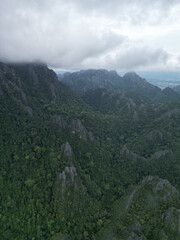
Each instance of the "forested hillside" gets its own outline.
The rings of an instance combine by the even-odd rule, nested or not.
[[[180,104],[179,94],[168,90],[163,92],[132,73],[121,78],[113,71],[92,70],[88,72],[89,80],[85,80],[86,71],[72,74],[68,73],[59,81],[55,73],[43,64],[8,64],[0,63],[0,219],[1,223],[0,234],[0,239],[11,239],[15,240],[26,239],[74,240],[103,239],[114,240],[153,239],[157,240],[161,239],[178,240],[180,236]],[[63,84],[68,77],[68,86]]]
[[[86,95],[86,92],[97,90],[99,88],[103,88],[109,91],[122,92],[135,92],[143,96],[148,97],[154,100],[161,102],[166,102],[175,99],[180,98],[180,95],[176,92],[178,92],[177,88],[172,89],[168,88],[168,87],[162,90],[158,87],[151,84],[144,79],[139,76],[134,72],[128,72],[122,77],[119,76],[116,71],[97,70],[89,69],[91,70],[82,71],[71,73],[66,73],[61,76],[60,74],[58,79],[68,86],[80,96]]]

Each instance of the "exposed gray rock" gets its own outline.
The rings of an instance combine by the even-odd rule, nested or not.
[[[140,109],[142,109],[146,107],[144,106],[146,105],[142,104],[140,105]]]
[[[175,207],[170,207],[172,208],[169,208],[166,212],[162,214],[162,219],[165,223],[166,227],[171,231],[176,232],[176,233],[179,234],[179,238],[180,236],[180,209],[176,209]]]
[[[162,131],[156,130],[151,131],[147,136],[147,139],[151,141],[162,140],[163,136],[161,132]]]
[[[88,132],[89,139],[92,141],[94,140],[94,136],[92,132]]]
[[[25,108],[24,106],[24,110],[31,116],[33,115],[33,111],[32,108],[31,108],[28,106],[26,106]]]
[[[172,198],[176,196],[177,198],[179,195],[179,193],[174,186],[172,186],[168,180],[164,179],[159,179],[159,180],[154,187],[153,190],[156,194],[157,192],[160,197],[161,195],[161,199],[165,202],[166,202],[167,198]]]
[[[77,175],[76,168],[73,166],[69,167],[65,167],[64,171],[63,172],[59,174],[59,180],[62,180],[62,186],[65,186],[66,184],[67,175],[69,175],[71,181],[69,181],[73,184],[74,183],[74,179]]]
[[[79,119],[75,120],[74,120],[70,126],[70,127],[72,131],[72,133],[80,133],[81,136],[79,137],[83,137],[85,140],[86,142],[89,138],[92,142],[94,139],[94,137],[92,132],[88,132],[86,128],[84,126]]]
[[[22,100],[26,102],[27,100],[27,96],[22,87],[22,86],[21,82],[19,78],[15,77],[16,81],[15,82],[10,80],[6,81],[6,83],[4,84],[7,89],[11,88],[17,92],[21,94]]]
[[[70,186],[76,188],[77,188],[77,184],[75,180],[76,176],[77,178],[77,173],[76,169],[73,165],[69,167],[65,167],[64,171],[59,174],[58,178],[57,183],[59,186],[58,188],[60,191],[62,199],[64,199],[64,197],[65,187]]]
[[[28,71],[29,76],[31,80],[33,80],[34,85],[37,86],[39,82],[38,77],[36,73],[31,66],[29,66]]]
[[[158,205],[163,202],[171,201],[174,199],[178,199],[179,197],[179,193],[175,187],[171,185],[169,181],[165,179],[162,179],[156,176],[155,177],[149,176],[147,177],[146,177],[142,180],[142,184],[145,184],[149,182],[152,182],[150,186],[151,190],[150,190],[148,195],[147,196],[147,200],[148,204],[150,204],[152,208],[154,208]]]
[[[120,153],[122,153],[120,154],[130,158],[135,159],[137,159],[146,160],[146,159],[133,152],[132,152],[125,146],[124,146],[121,151]]]
[[[86,139],[87,137],[87,132],[86,128],[82,125],[81,121],[78,119],[79,120],[74,120],[71,125],[72,131],[77,132],[84,136]]]
[[[162,150],[155,152],[152,156],[151,158],[154,159],[158,159],[162,157],[172,157],[173,159],[174,155],[173,152],[170,150]]]
[[[64,129],[66,126],[65,122],[61,116],[59,115],[54,115],[52,118],[52,120],[53,124],[57,124],[59,127]]]
[[[121,101],[122,99],[126,99],[125,94],[123,91],[120,96]]]
[[[20,91],[22,98],[26,103],[27,100],[27,96],[25,92],[21,89],[20,90]]]
[[[154,178],[153,176],[146,176],[142,181],[142,183],[144,183],[152,181]]]
[[[137,188],[134,188],[133,190],[128,197],[125,207],[126,211],[128,209],[131,202],[137,190]]]
[[[56,99],[57,99],[57,96],[55,86],[51,83],[49,87],[50,88],[50,92],[51,92],[53,98]]]
[[[130,228],[131,230],[132,231],[138,233],[142,232],[141,231],[141,227],[142,229],[140,222],[138,222]]]
[[[72,158],[73,156],[73,152],[71,147],[69,143],[69,142],[64,143],[66,144],[61,145],[61,152],[63,155],[64,156],[68,158]]]

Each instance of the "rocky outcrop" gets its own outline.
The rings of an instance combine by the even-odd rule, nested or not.
[[[134,188],[133,190],[128,197],[127,201],[125,205],[125,209],[127,210],[128,209],[131,202],[137,190],[137,188]]]
[[[173,207],[169,208],[166,212],[162,214],[162,220],[163,220],[165,224],[165,229],[166,227],[165,231],[167,234],[168,236],[168,232],[173,232],[174,236],[175,236],[179,237],[180,240],[180,210],[180,209],[174,208],[176,207]]]
[[[31,107],[27,106],[25,106],[24,109],[31,117],[33,115],[33,111]]]
[[[131,151],[125,146],[124,146],[121,151],[120,154],[131,159],[137,159],[144,160],[145,162],[146,159],[139,155]]]
[[[52,121],[54,125],[55,124],[58,125],[59,129],[64,129],[66,126],[65,122],[61,116],[59,115],[55,115],[52,117]]]
[[[56,91],[55,86],[51,83],[49,87],[51,94],[54,99],[57,99],[57,95]]]
[[[135,108],[136,108],[136,104],[133,99],[129,98],[127,98],[127,105],[128,109]]]
[[[149,132],[147,136],[146,136],[149,141],[156,141],[160,140],[161,141],[163,137],[163,135],[161,131],[157,130],[151,130],[153,131]]]
[[[160,159],[162,157],[169,157],[173,158],[174,156],[173,152],[170,150],[162,150],[155,152],[151,157],[151,159]]]
[[[71,167],[65,167],[64,171],[59,174],[58,181],[61,181],[62,185],[62,189],[64,189],[65,186],[70,186],[74,185],[75,181],[75,177],[77,176],[76,168],[73,166],[69,166]]]
[[[134,223],[135,224],[131,226],[124,230],[124,239],[129,240],[142,240],[140,239],[146,240],[146,239],[142,232],[142,227],[140,223],[141,222],[136,221],[138,222]]]
[[[27,101],[27,96],[23,88],[23,85],[20,79],[17,75],[13,68],[5,64],[1,63],[0,64],[0,84],[1,84],[0,88],[0,92],[4,93],[3,92],[3,89],[11,90],[12,93],[20,94],[22,100],[25,102]]]
[[[175,187],[171,185],[169,181],[166,179],[162,179],[158,177],[148,176],[147,176],[134,188],[126,198],[124,204],[124,208],[127,210],[132,203],[133,205],[133,202],[135,198],[135,196],[141,193],[142,189],[144,189],[144,187],[148,187],[149,189],[149,193],[143,197],[147,198],[146,199],[146,200],[150,206],[149,207],[153,208],[160,204],[161,202],[165,203],[174,199],[178,199],[179,197],[179,193]]]
[[[164,179],[159,179],[159,180],[156,184],[153,189],[153,192],[159,196],[161,196],[161,200],[164,202],[168,201],[166,200],[169,199],[170,199],[174,197],[178,197],[179,195],[179,193],[174,186],[172,186],[168,180]]]
[[[64,143],[66,144],[61,145],[61,152],[63,156],[69,158],[67,159],[71,159],[73,156],[73,152],[71,147],[69,143],[69,142]]]
[[[89,140],[93,141],[94,139],[93,133],[88,131],[87,130],[84,126],[79,119],[77,120],[75,120],[71,123],[70,128],[72,133],[75,134],[73,133],[78,133],[80,134],[80,138],[84,138],[85,141]]]
[[[123,84],[122,79],[115,71],[109,71],[102,69],[95,70],[91,69],[88,70],[71,73],[67,73],[65,74],[61,77],[61,81],[68,86],[79,95],[83,96],[87,91],[92,90],[99,88],[104,88],[110,90],[115,90],[118,88],[123,88]]]
[[[66,191],[66,189],[70,187],[70,188],[77,189],[78,185],[77,180],[77,175],[78,177],[77,171],[73,163],[73,159],[74,155],[71,147],[68,141],[65,144],[61,145],[61,152],[62,156],[66,158],[67,162],[67,164],[63,171],[58,174],[55,184],[55,190],[56,196],[60,196],[62,200],[64,200]]]

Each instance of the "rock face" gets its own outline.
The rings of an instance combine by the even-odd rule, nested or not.
[[[162,213],[162,220],[163,220],[165,224],[165,229],[166,227],[165,231],[168,236],[168,234],[169,230],[170,231],[174,233],[174,237],[175,236],[178,238],[176,239],[180,239],[180,209],[177,209],[173,207],[169,208],[163,215]]]
[[[151,176],[147,176],[133,189],[132,190],[127,196],[124,201],[124,205],[123,214],[125,210],[128,210],[131,205],[135,203],[137,198],[142,199],[141,192],[146,190],[147,191],[144,195],[143,197],[146,203],[148,204],[149,208],[153,208],[157,207],[158,204],[169,202],[174,199],[178,199],[179,197],[179,193],[175,187],[171,185],[169,181],[165,179],[162,179],[158,177]]]
[[[153,130],[150,132],[149,133],[147,136],[147,139],[150,141],[156,141],[160,140],[161,141],[163,137],[163,135],[161,131],[157,130]]]
[[[64,199],[64,198],[65,187],[72,187],[77,188],[77,184],[75,180],[75,179],[77,176],[76,168],[73,166],[69,167],[65,167],[64,171],[61,173],[60,173],[57,181],[59,186],[59,188],[61,195],[62,199]]]
[[[67,159],[71,159],[73,156],[73,152],[71,147],[69,143],[70,142],[67,142],[61,146],[61,153],[64,155],[62,156],[69,158]]]
[[[81,138],[82,136],[85,140],[86,142],[88,139],[92,141],[94,140],[94,136],[93,136],[92,132],[88,132],[87,130],[83,125],[79,119],[78,120],[74,120],[70,126],[70,128],[72,131],[72,133],[79,133]]]
[[[88,69],[90,70],[76,72],[72,73],[67,73],[62,76],[60,80],[65,84],[68,86],[79,95],[81,96],[87,91],[99,88],[105,88],[110,90],[114,90],[118,87],[117,86],[122,88],[123,86],[122,78],[114,71],[109,71],[102,69],[95,70],[93,69]]]
[[[144,229],[146,218],[143,221],[142,208],[143,210],[143,214],[148,216],[151,212],[155,212],[158,210],[160,213],[160,217],[164,223],[163,225],[163,229],[160,228],[156,233],[157,239],[164,240],[175,239],[179,239],[180,233],[180,210],[173,207],[167,208],[167,211],[161,210],[162,206],[172,206],[174,203],[174,201],[179,201],[179,193],[177,189],[171,185],[169,181],[158,177],[151,176],[147,176],[138,184],[123,198],[116,202],[115,207],[112,214],[114,220],[108,227],[103,230],[103,234],[104,232],[106,237],[102,238],[103,239],[109,239],[109,229],[113,229],[113,236],[118,239],[133,240],[142,240],[150,239],[145,237]],[[126,215],[127,225],[120,231],[115,227],[117,222],[121,223]],[[129,220],[129,216],[134,215],[133,221]],[[150,233],[155,229],[149,229]],[[151,216],[148,221],[151,220]],[[172,238],[173,235],[176,238]],[[98,239],[101,239],[100,236]]]
[[[23,109],[31,116],[33,115],[33,111],[31,107],[27,106]]]
[[[59,126],[59,129],[64,129],[66,126],[65,122],[61,116],[59,115],[55,115],[52,117],[52,121],[54,125],[55,124]]]
[[[74,166],[72,161],[74,155],[71,147],[69,143],[70,142],[67,142],[61,146],[61,150],[62,156],[68,159],[67,165],[64,170],[60,173],[56,181],[56,191],[59,192],[60,195],[62,199],[64,199],[64,195],[65,191],[66,188],[71,187],[75,189],[77,189],[77,187],[78,185],[76,180],[77,174],[76,168]]]
[[[175,99],[180,98],[180,96],[177,92],[172,89],[168,87],[162,90],[157,94],[156,99],[157,100],[161,102],[165,102]]]
[[[26,94],[24,85],[17,73],[11,66],[12,65],[8,65],[1,63],[0,64],[0,91],[2,96],[3,94],[3,92],[8,92],[10,89],[13,94],[14,92],[14,97],[17,102],[17,97],[21,98],[21,102],[27,102],[27,94]],[[16,99],[15,97],[16,95]]]
[[[134,91],[142,95],[147,96],[152,98],[161,91],[160,88],[156,87],[149,83],[144,79],[139,76],[134,72],[127,72],[123,77],[123,78],[125,85],[125,90],[128,91]]]
[[[178,85],[174,87],[173,90],[180,94],[180,85]]]
[[[151,158],[152,159],[158,159],[162,157],[169,157],[173,158],[174,156],[172,151],[170,150],[160,150],[162,151],[158,151],[153,154]]]
[[[166,202],[168,198],[169,199],[174,196],[174,197],[179,195],[179,194],[175,187],[172,186],[168,180],[164,179],[160,179],[154,187],[153,190],[154,193],[161,196],[162,201],[165,202]]]
[[[60,79],[63,83],[67,85],[78,94],[81,96],[86,92],[90,90],[93,90],[99,88],[104,88],[110,91],[134,91],[141,94],[145,96],[154,97],[161,89],[152,85],[145,80],[138,76],[136,73],[132,72],[127,73],[122,77],[121,77],[114,71],[108,71],[103,69],[95,70],[91,69],[89,70],[76,72],[74,73],[67,73],[63,75]]]
[[[73,95],[70,89],[69,89],[61,83],[58,80],[57,76],[52,70],[48,69],[46,65],[41,63],[23,64],[6,64],[0,63],[0,96],[5,98],[10,97],[12,101],[16,102],[21,109],[28,113],[30,116],[35,115],[35,110],[37,105],[41,105],[42,104],[51,106],[50,102],[55,100],[64,102],[62,101],[65,96]],[[64,124],[56,115],[53,120],[57,124],[61,125],[62,128]],[[37,99],[42,99],[38,102]],[[49,111],[47,107],[46,112]]]
[[[124,146],[121,151],[121,153],[120,151],[121,155],[126,156],[128,158],[133,159],[131,160],[136,159],[144,160],[145,162],[146,159],[135,153],[131,151],[125,146]]]

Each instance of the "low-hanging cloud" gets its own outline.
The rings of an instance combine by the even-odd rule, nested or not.
[[[0,2],[0,61],[11,62],[24,62],[41,61],[45,62],[50,66],[55,68],[78,69],[76,68],[91,67],[124,68],[129,69],[133,68],[146,67],[150,65],[164,63],[170,56],[167,50],[163,50],[163,47],[157,46],[151,46],[143,36],[143,29],[142,36],[137,36],[138,41],[135,41],[136,36],[131,34],[132,29],[136,28],[140,25],[145,25],[144,29],[162,19],[167,19],[171,15],[172,21],[177,22],[177,20],[171,13],[179,4],[177,0],[168,1],[168,0],[133,0],[128,1],[124,0],[114,0],[110,1],[106,0],[91,0],[87,1],[75,0],[33,0],[29,1],[19,0],[7,0]],[[143,40],[145,48],[140,46]]]
[[[161,49],[152,49],[145,47],[139,47],[141,48],[134,47],[136,48],[129,49],[126,53],[117,55],[115,60],[117,67],[120,66],[121,66],[122,69],[140,69],[147,66],[155,66],[160,63],[161,64],[166,64],[167,61],[169,56],[168,53]]]
[[[101,56],[98,58],[91,58],[91,57],[85,60],[79,68],[89,68],[87,67],[94,68],[101,67],[102,61],[103,63],[104,68],[110,69],[123,70],[141,70],[147,67],[152,66],[150,67],[155,67],[158,65],[166,65],[167,62],[169,58],[169,54],[165,51],[162,49],[153,49],[149,47],[145,46],[135,47],[131,47],[128,49],[123,49],[124,45],[122,47],[119,51],[119,52],[105,54],[105,56]]]

